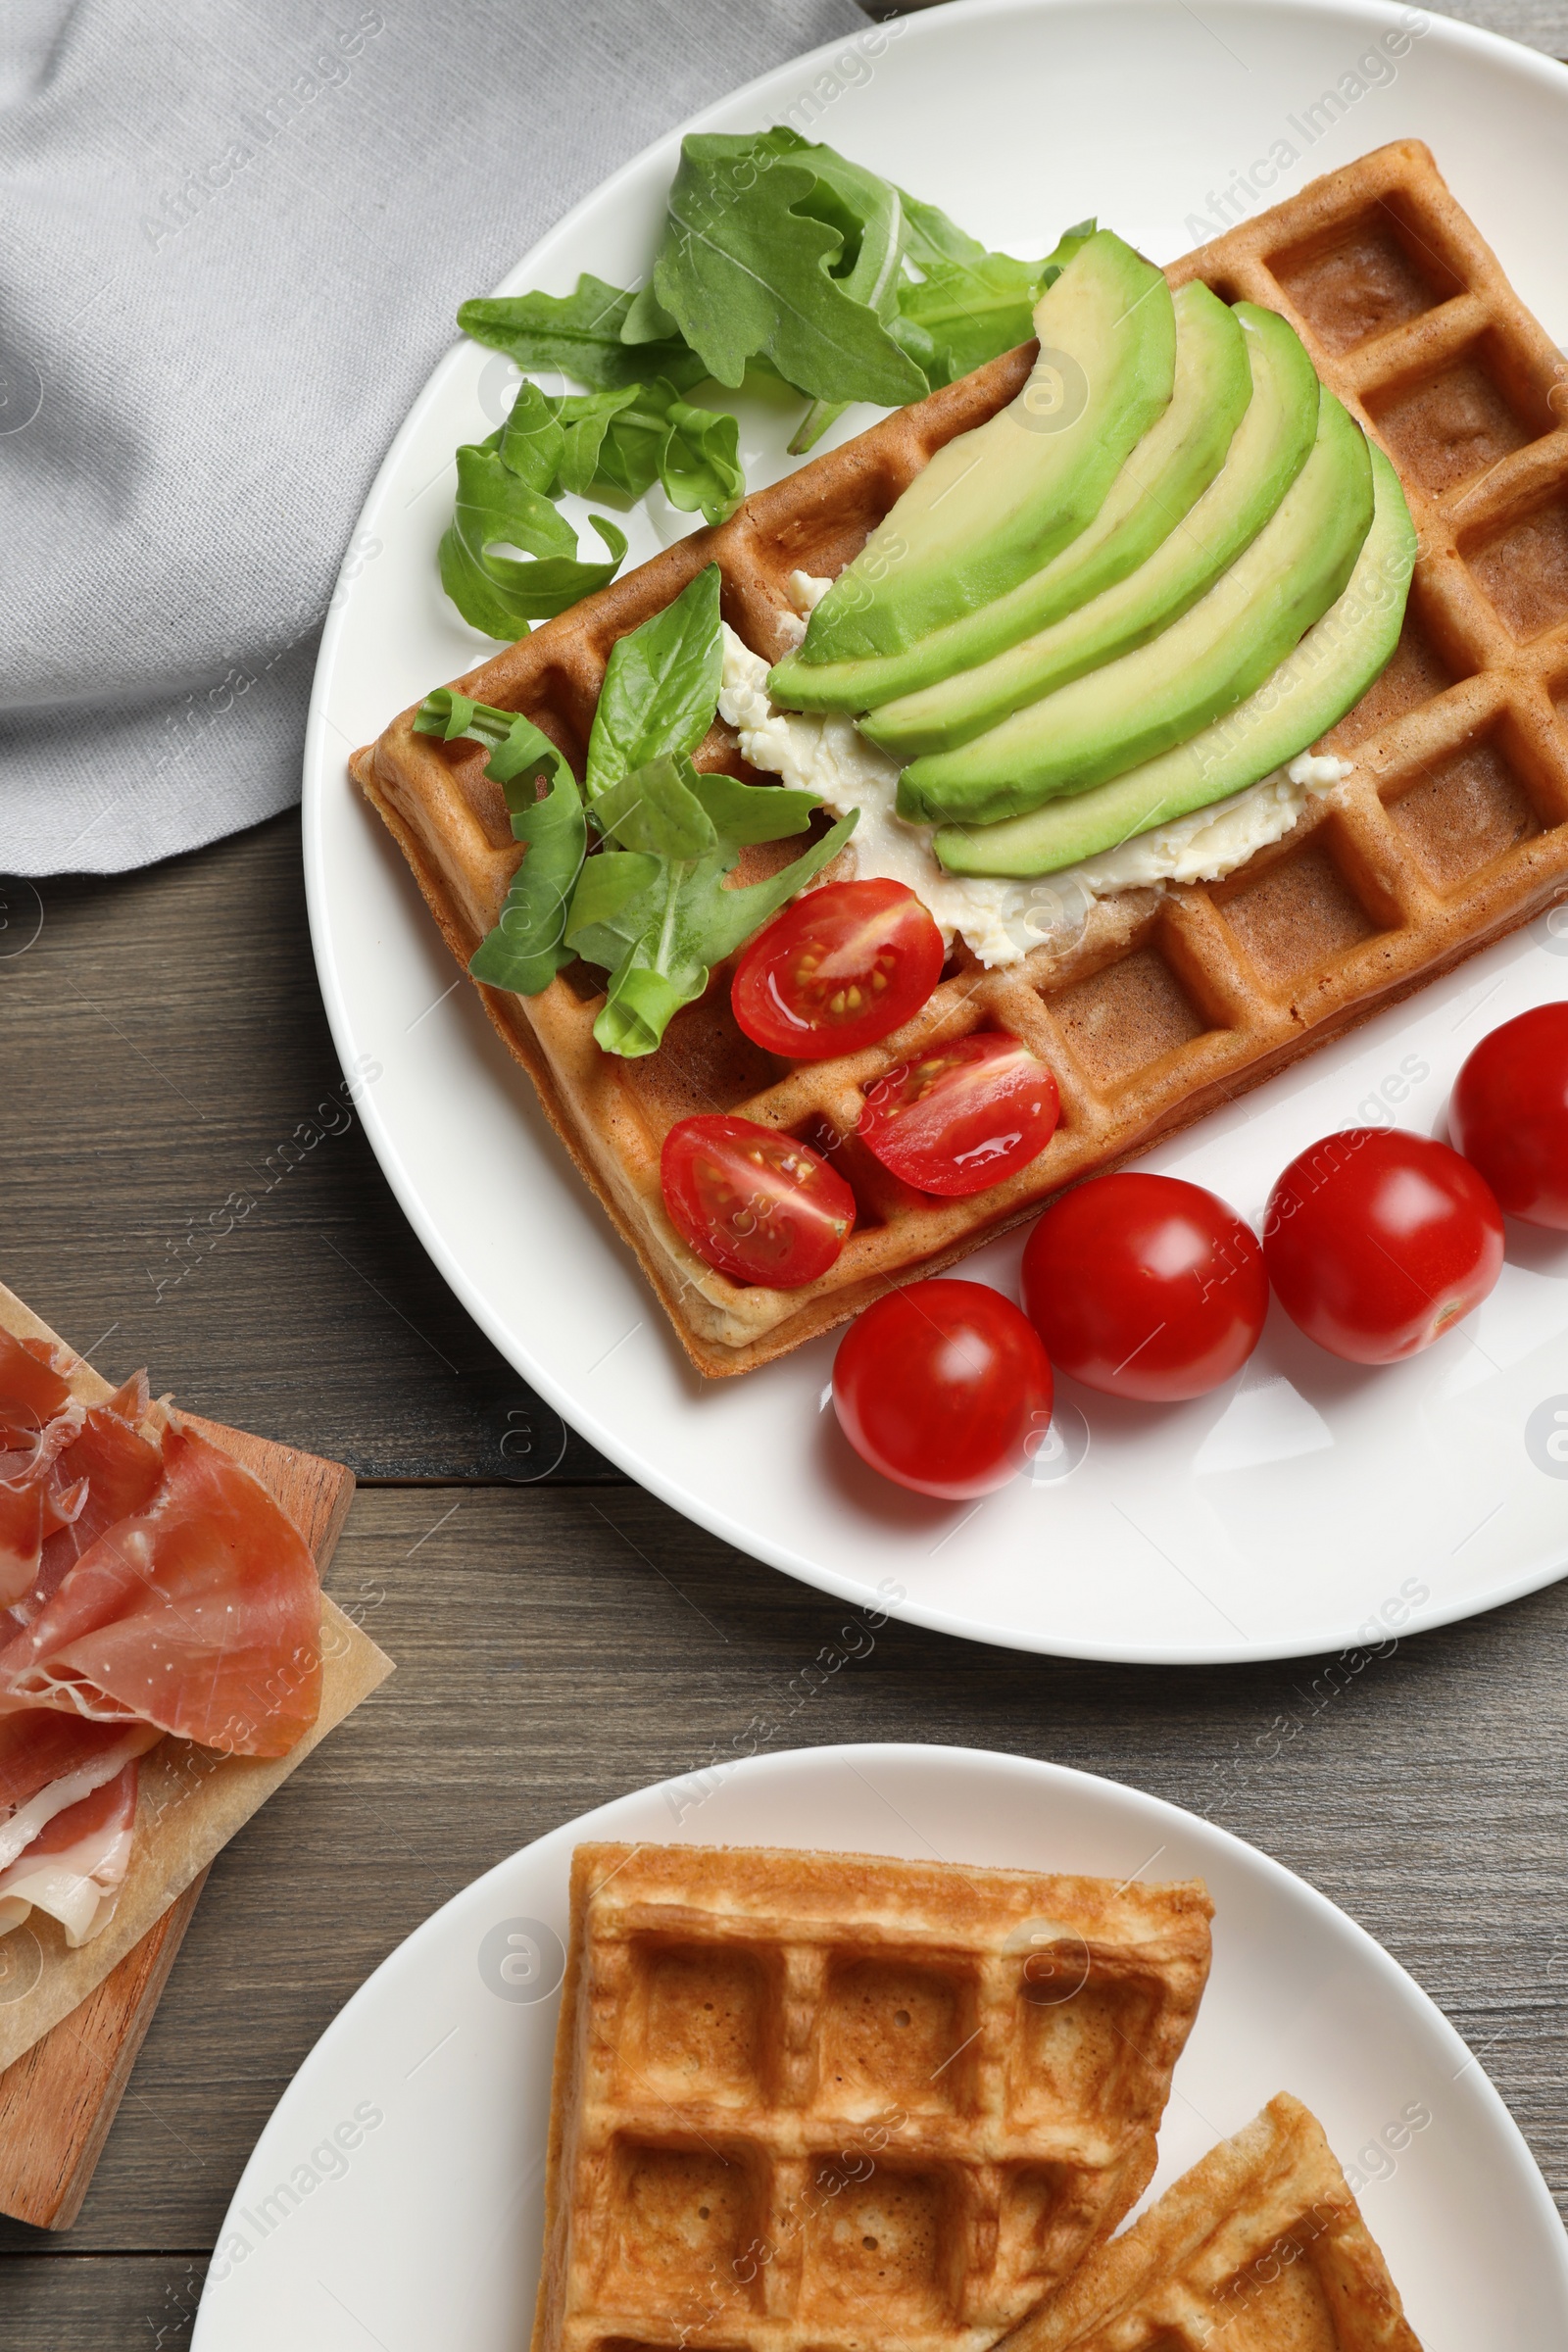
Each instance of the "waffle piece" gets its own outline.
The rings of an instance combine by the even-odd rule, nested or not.
[[[1404,631],[1393,662],[1326,743],[1358,764],[1281,840],[1222,881],[1103,900],[1074,948],[988,973],[960,946],[923,1012],[881,1045],[846,1059],[790,1066],[749,1044],[729,1013],[726,970],[641,1062],[607,1057],[591,1040],[600,977],[578,964],[532,1000],[481,990],[488,1010],[619,1231],[635,1250],[695,1363],[708,1375],[747,1370],[857,1313],[892,1281],[938,1271],[1038,1208],[1066,1183],[1118,1164],[1436,976],[1568,891],[1568,370],[1445,186],[1426,147],[1409,140],[1380,150],[1181,261],[1166,272],[1282,312],[1301,334],[1325,382],[1381,441],[1399,470],[1422,540]],[[580,767],[605,662],[613,640],[662,607],[710,561],[722,567],[725,617],[760,654],[785,650],[790,572],[836,573],[935,448],[995,413],[1022,383],[1034,347],[1023,347],[748,500],[727,525],[696,534],[460,680],[462,692],[528,713]],[[669,1225],[659,1187],[659,1152],[671,1123],[705,1109],[734,1112],[827,1146],[858,1196],[859,1223],[832,1270],[793,1293],[737,1285],[697,1259]],[[975,1029],[1010,1030],[1052,1065],[1062,1097],[1062,1123],[1045,1153],[1005,1182],[969,1200],[934,1200],[892,1178],[854,1139],[863,1090],[913,1050]],[[495,920],[518,854],[481,750],[414,735],[408,711],[352,767],[397,839],[461,963]],[[715,727],[699,760],[750,777],[726,729]]]
[[[1300,2102],[1283,2093],[1236,2136],[1214,2148],[1122,2236],[1090,2259],[1057,2298],[1012,2332],[999,2352],[1212,2352],[1220,2344],[1229,2352],[1420,2352],[1397,2292],[1317,2121]]]
[[[1153,2172],[1155,2129],[1208,1972],[1210,1903],[1201,1885],[1144,1886],[852,1855],[761,1849],[589,1844],[573,1856],[569,1953],[557,2048],[546,2193],[546,2242],[532,2352],[685,2352],[686,2346],[759,2352],[980,2352],[1058,2285],[1130,2208]]]

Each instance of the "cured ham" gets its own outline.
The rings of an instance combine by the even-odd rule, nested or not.
[[[56,1918],[74,1946],[100,1933],[112,1916],[132,1851],[140,1757],[168,1734],[230,1754],[284,1755],[317,1719],[320,1698],[320,1595],[314,1557],[265,1488],[227,1454],[151,1401],[144,1374],[97,1405],[76,1397],[63,1369],[71,1360],[42,1340],[19,1340],[0,1326],[0,1936],[39,1908]]]
[[[162,1483],[148,1507],[108,1527],[73,1563],[36,1615],[0,1649],[0,1713],[39,1707],[74,1712],[96,1722],[141,1721],[224,1752],[275,1757],[288,1751],[316,1719],[320,1699],[319,1592],[314,1558],[298,1533],[256,1480],[194,1431],[172,1424],[163,1439]]]
[[[159,1741],[162,1735],[156,1726],[143,1723],[102,1724],[37,1709],[0,1717],[0,1870],[19,1859],[56,1817],[94,1793]]]
[[[80,1427],[60,1451],[57,1467],[61,1482],[82,1492],[82,1501],[70,1518],[46,1535],[28,1601],[33,1605],[17,1611],[24,1622],[52,1594],[71,1566],[101,1536],[121,1520],[148,1509],[164,1474],[163,1453],[124,1416],[118,1397],[86,1411]],[[137,1400],[146,1412],[145,1388]],[[0,1641],[8,1630],[0,1619]]]
[[[0,1871],[0,1936],[22,1924],[36,1907],[60,1922],[69,1947],[77,1948],[102,1931],[112,1918],[131,1856],[138,1790],[138,1764],[133,1758],[93,1791],[56,1813],[16,1861]]]
[[[50,1361],[41,1342],[24,1344],[0,1329],[0,1607],[25,1596],[38,1576],[44,1541],[64,1530],[85,1502],[86,1492],[70,1473],[60,1470],[60,1458],[81,1427],[83,1410]]]

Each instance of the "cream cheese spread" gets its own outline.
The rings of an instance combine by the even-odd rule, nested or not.
[[[755,655],[725,623],[719,712],[739,735],[742,754],[751,765],[794,788],[814,791],[835,814],[861,811],[850,848],[860,878],[884,877],[904,883],[926,905],[949,944],[957,932],[987,968],[1016,963],[1038,945],[1071,943],[1098,900],[1128,889],[1219,878],[1295,827],[1310,795],[1328,790],[1353,771],[1349,762],[1306,753],[1243,792],[1131,839],[1080,864],[1032,881],[950,876],[939,863],[931,847],[933,828],[908,823],[895,813],[899,764],[867,741],[848,715],[780,712],[767,696],[768,662]],[[831,582],[797,570],[788,585],[798,615],[809,612]]]

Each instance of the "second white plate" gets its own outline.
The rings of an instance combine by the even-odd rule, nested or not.
[[[1568,2335],[1568,2250],[1556,2212],[1523,2140],[1476,2059],[1409,1977],[1342,1912],[1277,1864],[1196,1817],[1118,1785],[1030,1760],[957,1749],[891,1744],[822,1748],[753,1760],[710,1785],[669,1783],[618,1799],[514,1855],[445,1906],[381,1966],[324,2034],[278,2104],[243,2175],[218,2242],[192,2352],[519,2352],[528,2340],[541,2241],[544,2162],[570,1851],[587,1838],[828,1847],[1132,1879],[1205,1878],[1215,1904],[1214,1972],[1176,2074],[1152,2196],[1284,2088],[1312,2107],[1350,2177],[1426,2352],[1559,2352]]]

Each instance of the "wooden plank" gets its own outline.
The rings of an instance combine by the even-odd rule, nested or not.
[[[74,2221],[158,2002],[208,1875],[204,1871],[81,2004],[0,2075],[0,2211],[38,2227],[63,2230]],[[348,1513],[356,1482],[343,1466],[192,1416],[191,1424],[236,1457],[266,1485],[304,1536],[324,1574]]]
[[[157,2254],[114,2258],[89,2256],[17,2257],[7,2264],[4,2338],[6,2352],[127,2352],[132,2345],[149,2352],[166,2352],[189,2342],[207,2264],[205,2255]]]
[[[1033,1754],[1150,1789],[1272,1852],[1344,1906],[1411,1970],[1483,2054],[1559,2197],[1568,2205],[1568,1929],[1561,1886],[1568,1795],[1557,1762],[1568,1743],[1568,1585],[1405,1645],[1355,1672],[1315,1661],[1190,1672],[1128,1669],[1004,1653],[894,1623],[842,1640],[854,1612],[747,1560],[642,1494],[564,1490],[435,1494],[404,1489],[359,1493],[328,1582],[337,1598],[398,1660],[398,1673],[220,1858],[69,2247],[113,2253],[211,2246],[245,2160],[277,2098],[320,2034],[379,1960],[452,1894],[509,1852],[595,1804],[666,1774],[689,1774],[742,1751],[886,1738]],[[74,2352],[119,2346],[108,2325],[71,2338]],[[0,2226],[0,2248],[36,2249],[36,2237]]]
[[[322,1010],[306,920],[295,811],[175,863],[109,880],[69,876],[39,883],[42,928],[24,953],[0,956],[8,1148],[0,1206],[0,1268],[42,1316],[120,1366],[146,1364],[192,1411],[342,1460],[367,1480],[620,1480],[528,1390],[459,1305],[404,1219],[368,1147],[357,1102],[348,1099]],[[496,1046],[500,1080],[532,1117],[529,1089]]]

